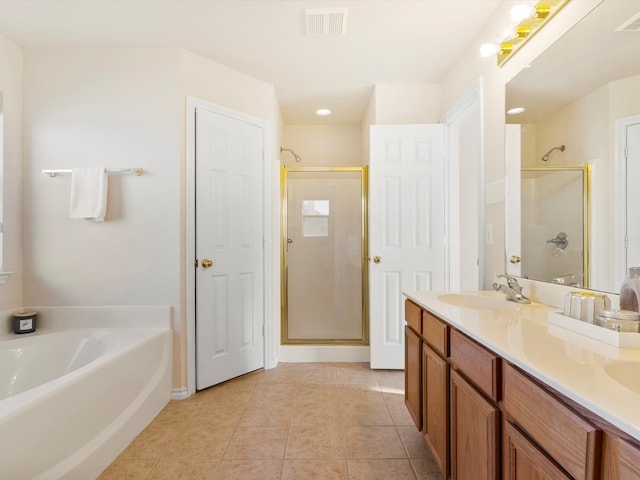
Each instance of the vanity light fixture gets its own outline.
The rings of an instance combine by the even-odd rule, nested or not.
[[[541,0],[534,4],[517,5],[512,8],[511,13],[511,20],[517,23],[508,35],[504,36],[496,50],[497,62],[499,66],[503,65],[508,59],[543,27],[569,0]]]
[[[321,116],[328,116],[332,113],[330,109],[322,108],[315,110],[316,115]]]

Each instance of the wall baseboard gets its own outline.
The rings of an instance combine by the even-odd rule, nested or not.
[[[301,363],[302,362],[363,362],[368,363],[370,360],[370,346],[340,346],[318,345],[281,345],[279,353],[279,362]]]
[[[171,392],[171,400],[182,400],[187,398],[191,395],[188,394],[188,390],[185,386],[185,388],[173,388]]]

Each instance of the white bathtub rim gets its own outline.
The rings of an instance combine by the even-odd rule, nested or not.
[[[129,328],[125,329],[117,328],[111,329],[107,328],[101,329],[72,329],[71,331],[85,330],[89,331],[106,330],[115,333],[130,334],[135,332],[139,335],[146,334],[143,339],[127,337],[126,345],[120,345],[119,348],[110,349],[104,352],[95,359],[73,371],[25,391],[0,401],[0,423],[20,414],[22,410],[27,408],[34,403],[46,402],[48,397],[57,387],[69,382],[75,382],[90,374],[92,370],[120,355],[135,348],[139,345],[148,343],[168,332],[172,333],[171,329],[162,328],[148,329]],[[66,330],[51,329],[40,331],[39,334],[43,336],[49,333],[62,333]],[[39,332],[35,332],[28,335],[34,335]],[[21,334],[17,337],[27,334]]]

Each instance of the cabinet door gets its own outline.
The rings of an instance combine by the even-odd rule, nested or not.
[[[571,480],[571,478],[560,469],[549,459],[534,445],[514,426],[507,422],[504,425],[503,448],[503,480]]]
[[[499,444],[499,410],[487,400],[453,369],[450,370],[450,378],[451,452],[451,480],[497,480],[499,470],[498,466]]]
[[[603,444],[602,480],[637,480],[640,476],[640,448],[610,434],[604,434]]]
[[[423,433],[426,442],[445,479],[448,478],[448,447],[449,443],[448,424],[449,408],[448,410],[449,368],[447,362],[443,359],[428,345],[423,344]]]
[[[420,336],[409,327],[405,326],[405,403],[412,418],[419,431],[422,431],[422,398],[421,394],[422,374],[421,366],[422,352],[422,341]]]

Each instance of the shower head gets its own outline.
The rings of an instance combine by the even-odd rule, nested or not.
[[[290,148],[280,147],[280,152],[288,151],[289,152],[294,156],[296,162],[300,162],[301,161],[301,157],[295,152],[291,149]]]
[[[560,145],[562,146],[554,147],[548,151],[544,156],[543,154],[542,160],[546,162],[547,161],[549,160],[549,157],[552,152],[556,150],[561,150],[559,151],[564,152],[565,148],[565,145]]]

